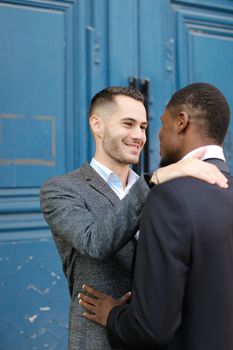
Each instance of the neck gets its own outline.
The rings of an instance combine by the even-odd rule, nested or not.
[[[129,171],[129,165],[127,164],[120,163],[114,160],[115,159],[107,158],[108,159],[98,156],[97,152],[94,156],[95,160],[97,161],[112,171],[120,178],[122,186],[125,190],[126,185],[127,187],[127,182]]]
[[[184,157],[185,155],[198,148],[207,146],[208,145],[215,145],[219,146],[219,144],[217,144],[216,140],[214,140],[209,138],[207,139],[196,139],[192,141],[189,138],[188,142],[183,145],[182,150],[182,154],[180,155],[180,159]]]

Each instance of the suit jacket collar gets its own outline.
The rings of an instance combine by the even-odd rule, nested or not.
[[[106,197],[110,200],[113,205],[116,205],[120,200],[118,196],[116,194],[102,177],[87,163],[86,163],[80,168],[81,174],[82,172],[83,177],[88,184]]]
[[[220,171],[224,172],[230,175],[230,169],[228,165],[223,160],[215,158],[210,158],[212,159],[207,159],[204,161],[208,161],[206,162],[216,165]]]
[[[109,200],[114,206],[117,205],[120,200],[118,196],[116,194],[111,188],[94,169],[87,163],[85,163],[80,169],[81,172],[84,179],[88,184],[107,198],[109,199]],[[226,163],[222,160],[216,158],[212,158],[210,159],[204,160],[215,165],[219,168],[219,170],[229,175],[230,175],[230,169]]]

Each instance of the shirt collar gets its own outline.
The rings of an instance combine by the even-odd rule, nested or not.
[[[189,158],[199,151],[203,149],[207,149],[206,150],[205,154],[201,157],[201,160],[204,160],[213,158],[220,159],[224,161],[225,161],[225,157],[223,152],[223,148],[221,146],[215,145],[206,145],[208,146],[203,146],[195,149],[190,152],[183,157],[183,159],[185,159]]]
[[[107,183],[110,177],[112,173],[113,175],[113,171],[109,169],[99,162],[97,161],[96,161],[93,157],[90,163],[90,164],[99,175],[100,175]]]
[[[112,177],[118,177],[113,171],[106,167],[102,164],[93,158],[92,159],[90,163],[90,164],[99,175],[108,183],[110,182]],[[130,167],[128,176],[127,187],[131,187],[139,177]]]

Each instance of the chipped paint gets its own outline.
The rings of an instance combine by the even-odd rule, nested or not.
[[[29,256],[26,260],[25,258],[25,263],[28,263],[34,259],[34,257],[33,256]]]
[[[47,288],[43,291],[38,288],[34,285],[31,284],[27,286],[27,290],[31,290],[31,289],[38,293],[42,295],[49,293],[50,289],[51,288]]]
[[[38,317],[38,315],[33,315],[29,317],[27,316],[24,317],[31,323],[35,323],[34,322]]]
[[[38,308],[40,309],[40,311],[44,312],[49,311],[52,309],[50,307],[44,306],[46,307],[42,307]]]
[[[31,339],[33,340],[37,338],[37,334],[32,334],[34,335],[30,336],[30,340]]]
[[[51,276],[57,278],[55,279],[59,280],[62,278],[60,276],[53,271],[48,268],[47,267],[47,271],[50,272]]]

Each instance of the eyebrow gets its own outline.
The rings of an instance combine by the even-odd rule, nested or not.
[[[125,121],[137,122],[136,119],[128,117],[129,118],[123,118],[120,120],[124,122]],[[148,126],[148,122],[147,121],[140,123],[140,124]]]

